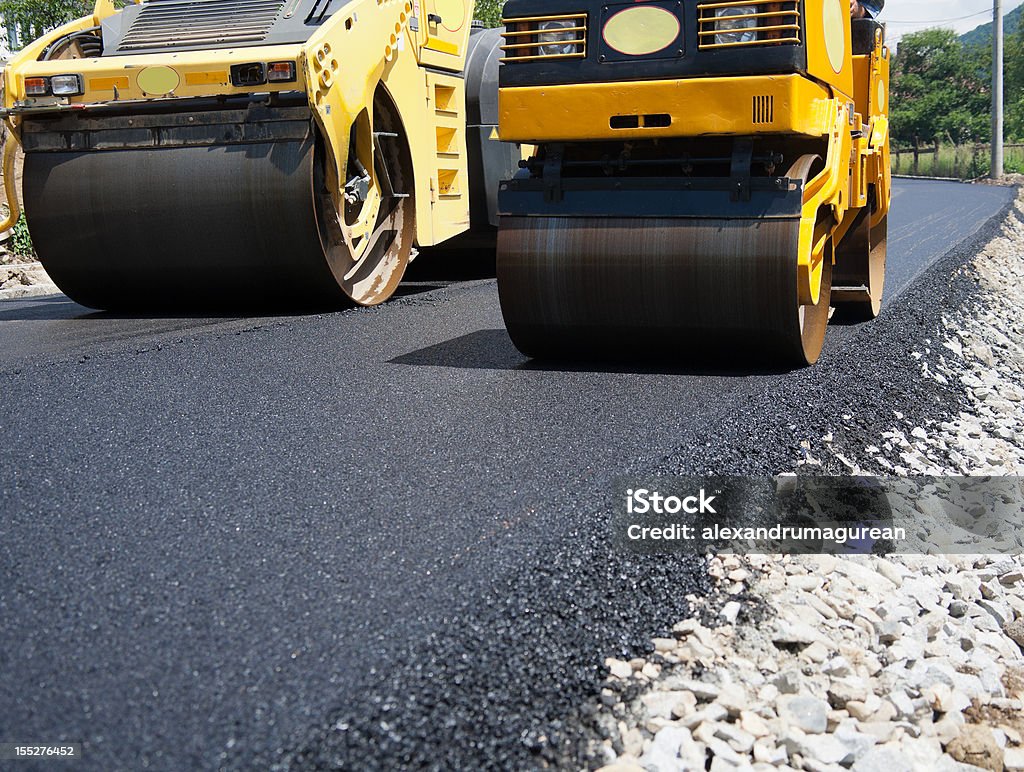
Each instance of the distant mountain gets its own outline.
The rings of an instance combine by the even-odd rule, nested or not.
[[[960,39],[965,45],[991,45],[993,22],[988,22],[962,35]],[[1024,6],[1020,6],[1004,16],[1004,34],[1008,36],[1016,32],[1021,24],[1021,19]]]

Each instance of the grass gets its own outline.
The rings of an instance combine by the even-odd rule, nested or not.
[[[987,176],[990,170],[990,149],[988,145],[960,145],[942,144],[935,148],[922,149],[919,153],[915,168],[913,150],[892,151],[892,170],[894,174],[930,177],[944,177],[962,179],[974,179]],[[1024,173],[1024,145],[1008,145],[1005,149],[1004,167],[1007,173]]]

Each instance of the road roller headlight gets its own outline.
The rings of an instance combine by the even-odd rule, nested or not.
[[[71,75],[58,75],[50,78],[52,93],[56,96],[79,96],[84,94],[81,75],[73,74]]]
[[[49,78],[41,77],[31,77],[25,79],[25,91],[27,96],[34,97],[46,96],[50,94],[50,82]]]
[[[716,32],[715,43],[720,44],[748,43],[756,40],[758,21],[756,15],[758,9],[754,6],[735,6],[726,8],[720,8],[715,11],[716,20],[715,25]]]
[[[576,22],[572,20],[548,20],[540,23],[539,27],[540,33],[537,38],[541,56],[547,56],[571,55],[578,52],[578,39],[575,30]]]

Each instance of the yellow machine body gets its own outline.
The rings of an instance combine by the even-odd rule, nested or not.
[[[13,137],[28,153],[27,176],[70,165],[125,178],[120,189],[112,182],[109,194],[133,189],[125,169],[137,161],[152,173],[173,178],[175,171],[162,169],[157,159],[163,149],[193,149],[177,155],[195,164],[196,201],[217,209],[238,228],[268,228],[269,224],[252,222],[254,210],[236,211],[201,191],[215,182],[203,177],[204,156],[215,155],[227,165],[228,144],[268,159],[286,146],[294,161],[288,180],[313,173],[333,201],[337,224],[313,190],[317,212],[307,225],[320,233],[298,237],[296,244],[322,242],[322,254],[310,259],[311,297],[339,294],[324,284],[324,259],[344,293],[358,303],[373,304],[389,297],[415,248],[440,244],[471,229],[471,198],[484,188],[481,181],[471,186],[471,155],[481,152],[478,134],[496,147],[496,116],[469,118],[483,84],[465,78],[470,55],[486,61],[496,79],[498,34],[471,29],[474,3],[457,0],[381,0],[284,0],[251,4],[234,17],[214,0],[186,5],[178,0],[151,0],[118,9],[108,0],[100,0],[93,15],[52,31],[23,49],[4,72],[4,109]],[[51,210],[70,201],[43,194],[33,182],[27,214],[44,263],[52,262],[58,285],[65,276],[66,291],[93,305],[115,306],[118,275],[126,277],[126,291],[152,286],[162,276],[139,277],[127,258],[111,263],[101,254],[75,258],[44,233],[57,222]],[[229,292],[250,259],[241,254],[223,258],[210,254],[209,260],[230,264],[220,289]],[[256,254],[251,267],[288,270],[287,259]],[[113,233],[109,225],[94,236],[139,247],[132,234]],[[111,291],[99,288],[74,261],[93,263]],[[190,136],[179,124],[224,127],[225,141],[212,129]],[[70,76],[78,77],[79,93],[52,93],[58,82],[64,89]],[[381,232],[398,231],[395,247],[379,247]],[[240,163],[230,171],[245,185],[251,171]],[[275,194],[257,218],[274,221]],[[167,202],[169,207],[189,206],[183,195]],[[69,133],[76,139],[63,149],[58,138]],[[310,132],[303,137],[300,124],[307,113]],[[94,202],[77,200],[75,207],[85,212]],[[381,262],[375,277],[368,262]],[[367,274],[355,282],[350,272]],[[257,279],[242,281],[248,290]],[[268,168],[266,185],[276,171]]]
[[[655,281],[721,284],[745,281],[769,259],[780,260],[779,272],[795,266],[795,294],[787,320],[772,306],[731,332],[758,341],[760,320],[775,330],[770,336],[797,361],[813,362],[819,354],[830,301],[867,317],[878,314],[884,273],[885,227],[890,198],[888,131],[889,52],[884,43],[884,28],[872,20],[851,24],[848,5],[840,0],[689,2],[656,2],[638,8],[594,3],[569,15],[534,0],[512,0],[506,7],[506,53],[499,98],[501,139],[539,145],[530,176],[506,181],[502,193],[503,235],[499,241],[499,286],[512,338],[528,353],[542,353],[564,342],[563,350],[637,345],[638,337],[660,337],[672,349],[721,326],[733,328],[730,318],[670,313],[644,324],[627,315],[605,324],[609,308],[640,301],[606,292],[608,284],[630,285],[634,269],[660,278]],[[633,266],[568,232],[575,227],[606,243],[614,215],[591,193],[606,186],[611,197],[625,186],[635,191],[619,201],[624,228],[657,227],[672,231],[676,245],[701,234],[657,271],[644,261],[661,259],[639,253]],[[783,233],[792,255],[759,258],[770,227]],[[588,266],[603,279],[589,306],[583,273],[560,273],[563,265]],[[526,254],[522,242],[538,236],[548,226],[551,254]],[[739,254],[753,262],[720,270]],[[712,221],[721,224],[721,238],[708,241]],[[665,189],[674,191],[676,209],[662,203]],[[725,288],[721,305],[742,302]],[[721,261],[706,259],[718,249]],[[706,197],[687,195],[705,189]]]

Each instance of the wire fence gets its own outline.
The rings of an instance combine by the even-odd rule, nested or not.
[[[960,145],[941,143],[934,146],[892,150],[892,170],[894,174],[928,177],[941,177],[961,179],[975,179],[987,176],[991,170],[990,144],[966,144]],[[1007,144],[1005,148],[1005,172],[1010,173],[1024,173],[1024,144]]]

